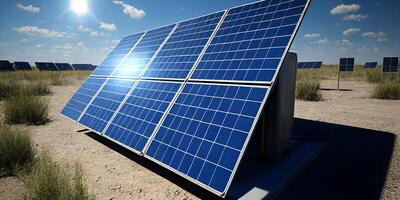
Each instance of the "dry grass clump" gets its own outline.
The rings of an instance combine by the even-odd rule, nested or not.
[[[15,95],[19,90],[19,86],[8,79],[0,79],[0,100],[2,100],[10,97]]]
[[[374,90],[372,96],[374,98],[381,99],[400,100],[400,83],[398,82],[387,82],[385,83],[379,84]]]
[[[318,101],[322,100],[322,95],[320,91],[320,83],[318,79],[305,79],[298,82],[297,81],[296,92],[296,98],[301,100],[310,101]]]
[[[49,153],[45,151],[41,155],[39,161],[35,164],[31,173],[26,179],[25,181],[28,188],[28,198],[34,200],[51,200],[55,199],[60,200],[83,200],[94,199],[94,197],[89,191],[84,179],[84,173],[82,168],[80,164],[76,163],[73,167],[73,173],[70,172],[71,167],[61,165],[55,161],[50,157]]]
[[[12,128],[0,122],[0,177],[8,175],[16,175],[20,171],[29,171],[33,163],[35,152],[30,135],[26,132],[18,129]]]
[[[32,125],[32,124],[36,125],[43,124],[47,123],[49,121],[48,114],[48,102],[41,98],[36,96],[16,95],[6,100],[4,107],[4,114],[5,122],[9,124],[27,124]]]

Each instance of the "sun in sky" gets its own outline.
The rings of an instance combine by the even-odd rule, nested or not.
[[[87,13],[89,9],[88,7],[88,3],[87,0],[71,0],[70,2],[70,6],[71,12],[72,10],[75,14],[79,15],[83,15]]]

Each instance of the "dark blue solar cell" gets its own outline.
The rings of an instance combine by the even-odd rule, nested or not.
[[[8,60],[0,60],[0,71],[15,71],[15,70],[11,64]]]
[[[35,62],[37,68],[41,71],[59,71],[57,67],[54,63],[46,62]]]
[[[146,154],[151,157],[169,166],[180,173],[184,174],[201,183],[206,187],[216,192],[221,193],[225,191],[229,179],[233,174],[233,170],[238,163],[240,154],[243,153],[246,141],[250,136],[252,128],[256,120],[256,117],[261,108],[262,102],[269,88],[259,87],[224,85],[212,85],[187,83],[178,97],[150,144]]]
[[[76,92],[69,101],[66,105],[61,112],[63,115],[75,121],[79,119],[80,116],[91,100],[95,95],[106,80],[107,79],[101,79],[90,77],[83,84]]]
[[[378,62],[367,62],[364,66],[364,68],[376,68],[378,64]]]
[[[346,72],[350,72],[354,71],[354,60],[355,62],[354,58],[340,58],[339,70],[342,71]]]
[[[318,61],[314,62],[299,62],[298,64],[298,68],[301,69],[317,69],[321,68],[322,64],[322,62],[321,61]]]
[[[167,82],[140,81],[129,96],[111,123],[108,129],[104,131],[105,135],[139,152],[142,152],[145,145],[155,129],[181,85],[181,83]]]
[[[141,40],[129,54],[126,58],[112,74],[112,76],[121,77],[138,78],[142,73],[145,68],[148,64],[151,59],[173,29],[175,25],[167,26],[147,31]]]
[[[28,63],[30,62],[14,62],[14,66],[16,70],[32,70],[32,68],[30,64]]]
[[[275,74],[280,62],[283,58],[290,41],[296,33],[295,28],[299,24],[308,1],[304,0],[298,1],[263,1],[248,5],[231,9],[219,29],[194,72],[190,79],[246,81],[256,81],[271,82]],[[279,62],[269,62],[269,59],[277,59]]]
[[[398,57],[385,57],[383,61],[383,72],[398,72],[399,64],[399,62]]]
[[[104,129],[127,94],[132,87],[135,81],[129,80],[125,80],[109,79],[88,107],[86,111],[78,122],[99,133],[103,133]]]
[[[186,21],[180,23],[178,27],[171,36],[166,44],[165,44],[149,67],[145,72],[144,77],[157,78],[166,78],[185,79],[188,75],[212,34],[224,13],[225,12],[220,12],[209,15]]]
[[[55,64],[59,70],[60,71],[74,70],[74,68],[68,63],[55,63]]]
[[[125,37],[120,41],[120,42],[108,55],[102,62],[95,70],[92,75],[103,76],[110,76],[116,68],[130,51],[134,46],[140,39],[144,33],[140,33]]]

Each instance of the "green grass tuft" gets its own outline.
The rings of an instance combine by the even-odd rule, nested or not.
[[[10,175],[16,175],[20,171],[28,171],[32,166],[35,153],[30,135],[26,132],[18,129],[14,129],[0,122],[0,177]]]
[[[29,194],[29,199],[36,200],[51,200],[55,199],[60,200],[83,200],[94,199],[94,196],[89,192],[84,179],[84,173],[80,164],[75,164],[74,168],[73,173],[70,173],[67,167],[59,164],[51,158],[48,152],[43,152],[41,156],[39,161],[34,166],[30,176],[25,181],[28,188]]]
[[[17,95],[6,100],[4,107],[4,112],[5,122],[9,124],[26,124],[30,125],[34,124],[35,125],[44,124],[49,121],[48,116],[48,102],[39,97],[22,95]]]
[[[296,91],[296,98],[301,100],[312,101],[319,101],[323,98],[322,97],[320,90],[320,83],[318,79],[304,79],[304,80],[297,82]]]
[[[374,90],[372,96],[374,98],[381,99],[400,100],[400,83],[392,82],[387,82],[385,83],[379,84]]]

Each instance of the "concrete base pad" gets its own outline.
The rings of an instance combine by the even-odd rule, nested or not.
[[[283,156],[282,158],[274,162],[268,162],[263,160],[247,158],[243,160],[240,168],[236,175],[235,179],[227,195],[227,198],[232,199],[270,199],[275,197],[286,188],[304,171],[323,148],[323,142],[303,139],[292,139],[289,144],[288,150]]]

